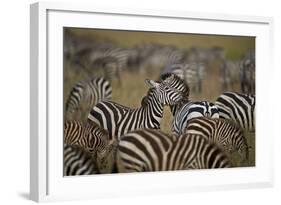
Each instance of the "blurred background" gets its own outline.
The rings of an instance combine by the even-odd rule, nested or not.
[[[182,77],[188,84],[190,88],[190,100],[194,101],[199,100],[215,101],[217,97],[225,91],[233,91],[255,94],[255,37],[235,36],[207,35],[172,33],[167,33],[111,30],[71,28],[64,28],[64,105],[73,86],[78,82],[101,76],[108,80],[111,84],[112,88],[112,101],[131,108],[136,108],[141,106],[141,101],[148,91],[148,87],[145,83],[145,79],[159,80],[161,74],[172,72]],[[161,122],[161,129],[167,133],[171,133],[171,126],[172,116],[169,108],[165,107],[164,112],[164,116]],[[90,110],[85,109],[75,116],[70,118],[86,121],[88,115]],[[250,146],[255,147],[253,133],[246,134]],[[253,165],[254,163],[254,154],[250,157]]]
[[[185,66],[181,66],[183,77],[191,88],[190,95],[190,100],[206,100],[213,101],[224,91],[235,91],[242,92],[241,87],[241,71],[243,67],[243,63],[249,59],[254,61],[255,37],[229,36],[188,34],[171,33],[141,32],[108,30],[65,28],[64,33],[64,100],[66,100],[72,87],[78,82],[94,77],[103,76],[111,82],[112,86],[112,100],[121,104],[131,107],[139,107],[142,97],[146,95],[148,88],[145,83],[145,79],[151,79],[155,80],[159,79],[160,75],[166,72],[177,72],[174,65],[192,65],[187,68]],[[253,89],[250,93],[254,93]]]

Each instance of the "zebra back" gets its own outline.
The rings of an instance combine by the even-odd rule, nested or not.
[[[199,101],[197,102],[189,102],[185,104],[179,109],[177,110],[172,123],[172,130],[173,134],[180,135],[182,134],[188,123],[191,119],[198,117],[202,117],[219,118],[219,113],[217,107],[212,103],[205,101]]]
[[[64,144],[64,176],[81,175],[88,175],[95,174],[99,173],[97,167],[96,163],[92,155],[88,152],[81,148],[80,146],[76,145],[68,145]]]
[[[191,169],[217,168],[230,167],[231,164],[224,152],[217,146],[211,143],[202,136],[193,134],[185,134],[178,138],[166,134],[158,130],[138,130],[127,134],[126,134],[119,143],[117,150],[117,159],[119,172],[132,172],[155,171],[180,170]]]
[[[172,149],[173,151],[169,153],[167,158],[168,160],[168,170],[178,170],[199,169],[225,168],[232,167],[231,163],[228,157],[220,147],[206,139],[202,135],[196,134],[189,134],[185,133],[178,138]]]
[[[235,92],[225,92],[216,99],[215,105],[218,107],[220,118],[227,119],[231,120],[241,126],[241,128],[245,130],[254,131],[255,129],[255,97],[254,95],[250,95],[242,94]]]
[[[166,156],[172,147],[174,141],[172,136],[169,136],[159,130],[153,129],[145,129],[141,130],[136,130],[128,133],[122,136],[122,139],[119,143],[117,149],[117,163],[119,172],[133,172],[152,171],[156,171],[165,170],[164,163],[166,160]]]

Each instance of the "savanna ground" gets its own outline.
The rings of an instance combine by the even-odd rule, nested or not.
[[[218,46],[224,48],[227,59],[238,60],[247,50],[255,47],[255,42],[254,38],[246,37],[222,36],[214,35],[172,34],[174,33],[164,34],[160,33],[138,32],[115,31],[105,30],[81,29],[72,29],[73,33],[79,38],[93,38],[102,42],[111,41],[117,46],[125,48],[129,48],[142,43],[156,43],[166,45],[172,45],[181,49],[195,47],[210,48],[214,46]],[[154,68],[145,72],[138,73],[126,71],[122,72],[121,86],[116,79],[112,79],[112,100],[128,107],[135,108],[140,107],[141,101],[148,91],[148,87],[145,83],[145,79],[151,79],[155,80],[159,79],[160,68]],[[190,93],[190,100],[194,101],[199,100],[206,100],[214,102],[221,93],[226,90],[222,89],[220,80],[219,79],[219,66],[221,62],[217,61],[213,61],[206,69],[207,74],[203,82],[201,93]],[[64,103],[72,87],[76,82],[85,78],[85,73],[81,72],[72,64],[65,60],[64,65]],[[255,133],[245,133],[249,145],[252,148],[249,157],[249,162],[245,163],[241,163],[238,154],[232,154],[231,159],[236,166],[255,166]],[[167,133],[170,133],[171,127],[172,116],[168,107],[165,107],[164,112],[164,116],[161,122],[161,130]],[[240,92],[240,85],[238,81],[232,89],[226,91],[236,91]],[[91,77],[98,76],[99,74],[93,72]]]

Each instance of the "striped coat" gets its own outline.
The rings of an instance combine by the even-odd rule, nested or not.
[[[143,130],[138,130],[125,134],[119,144],[117,150],[117,154],[118,168],[119,172],[133,172],[156,171],[178,170],[195,169],[218,168],[231,167],[231,164],[228,158],[220,148],[199,135],[191,134],[185,134],[178,138],[173,136],[169,136],[159,130],[145,129]]]

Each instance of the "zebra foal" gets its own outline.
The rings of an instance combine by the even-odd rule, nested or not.
[[[96,165],[101,173],[106,173],[111,172],[113,165],[114,154],[116,149],[116,142],[109,140],[109,136],[107,132],[103,129],[93,123],[87,123],[83,124],[82,122],[78,121],[67,121],[64,125],[64,143],[68,145],[75,145],[90,153],[95,161]]]
[[[64,176],[82,175],[86,175],[97,174],[99,173],[96,162],[93,157],[92,154],[86,151],[81,147],[77,145],[70,145],[64,144]]]
[[[249,156],[249,148],[245,137],[240,127],[230,121],[222,119],[216,118],[198,117],[191,120],[189,122],[184,130],[184,133],[196,134],[200,134],[202,136],[206,139],[214,143],[215,143],[224,148],[227,152],[231,153],[236,150],[240,155],[243,160],[248,160]]]

